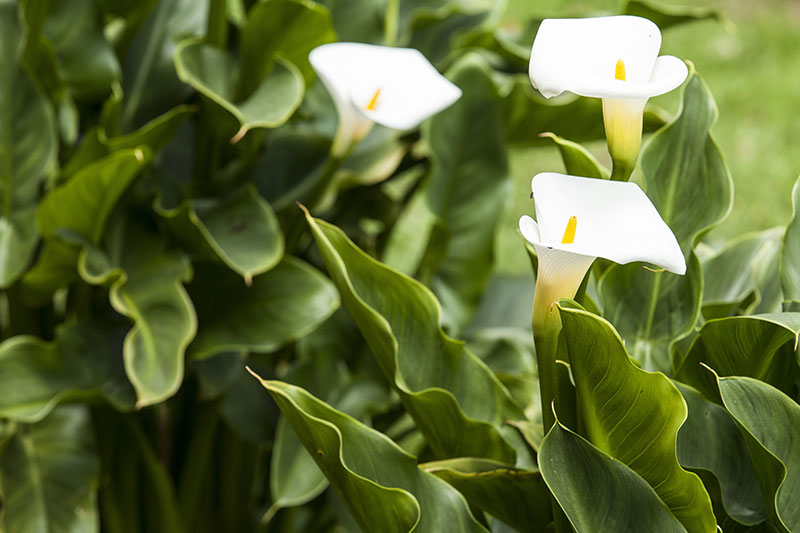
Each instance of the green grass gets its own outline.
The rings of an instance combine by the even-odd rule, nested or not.
[[[733,176],[736,191],[733,212],[708,238],[717,243],[746,232],[787,224],[791,215],[791,188],[800,171],[800,121],[796,118],[800,104],[800,3],[795,0],[726,0],[718,2],[703,0],[690,5],[716,5],[733,24],[726,26],[712,20],[698,21],[664,31],[661,53],[674,55],[692,61],[716,98],[720,118],[712,130]],[[515,230],[519,216],[534,209],[529,198],[530,178],[539,171],[564,171],[555,149],[516,150],[512,155],[513,198],[498,236],[498,267],[501,272],[518,273],[529,268],[520,237]],[[548,0],[536,2],[529,0],[509,0],[506,18],[512,26],[536,13],[544,13],[548,16],[585,16],[615,12],[615,0],[583,1]],[[654,100],[674,113],[677,109],[679,93],[675,92]],[[588,147],[607,164],[608,160],[604,143],[594,143]],[[689,1],[661,0],[662,5],[688,5]]]

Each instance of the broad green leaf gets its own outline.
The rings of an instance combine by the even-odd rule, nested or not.
[[[752,234],[744,235],[729,241],[723,249],[703,262],[704,285],[703,290],[703,314],[706,319],[721,318],[740,310],[742,314],[750,314],[750,310],[762,301],[756,277],[757,265],[770,258],[781,237],[781,230],[775,229]]]
[[[272,268],[279,262],[283,252],[283,236],[272,208],[252,187],[247,187],[226,197],[206,200],[202,199],[192,200],[189,217],[218,256],[233,270],[243,276],[247,280]]]
[[[329,11],[320,5],[299,0],[272,0],[268,2],[257,2],[247,14],[247,20],[241,32],[240,49],[243,72],[248,73],[239,82],[239,96],[251,94],[274,66],[276,54],[280,54],[299,68],[305,81],[309,82],[314,76],[308,57],[309,52],[316,47],[337,40]]]
[[[800,490],[800,406],[783,393],[767,384],[748,377],[718,378],[719,392],[724,405],[741,427],[758,476],[771,522],[783,531],[796,531],[800,526],[800,508],[797,504],[797,495]]]
[[[506,420],[520,420],[522,415],[494,374],[461,343],[446,336],[440,326],[441,310],[433,294],[421,284],[379,263],[361,251],[336,227],[307,215],[307,219],[329,272],[341,295],[343,302],[364,336],[385,375],[397,390],[406,409],[411,415],[436,455],[444,458],[462,456],[486,457],[513,464],[518,451],[527,449],[514,429],[502,426]]]
[[[533,145],[546,145],[547,141],[538,136],[545,132],[552,132],[560,137],[579,142],[604,139],[605,135],[602,119],[601,103],[599,99],[580,97],[569,95],[549,100],[540,95],[531,85],[529,78],[526,74],[501,78],[501,88],[502,106],[507,142],[512,146],[529,147]],[[664,125],[669,118],[662,109],[649,105],[645,108],[643,128],[645,132],[652,132]]]
[[[100,530],[95,490],[100,467],[95,455],[90,416],[87,407],[77,405],[57,408],[46,419],[34,424],[19,424],[15,435],[6,443],[0,456],[0,486],[3,496],[3,512],[0,524],[4,531],[70,533],[80,533]]]
[[[84,167],[64,184],[50,191],[40,203],[36,215],[37,225],[45,240],[44,248],[36,264],[23,277],[23,286],[33,294],[35,299],[47,296],[57,289],[70,284],[78,278],[75,268],[79,253],[79,248],[62,240],[65,231],[75,234],[89,243],[98,244],[104,232],[107,219],[123,192],[149,161],[149,151],[138,149],[117,152]]]
[[[313,268],[298,259],[287,256],[272,270],[254,278],[250,287],[240,278],[220,266],[210,265],[198,265],[196,276],[189,288],[197,312],[199,324],[198,335],[189,349],[193,358],[203,358],[226,351],[249,350],[259,352],[269,352],[312,331],[332,314],[339,305],[339,297],[330,281]]]
[[[0,86],[0,113],[4,118],[0,127],[0,194],[2,198],[2,215],[7,218],[12,216],[15,208],[30,207],[36,198],[45,172],[54,161],[57,152],[56,123],[51,107],[33,81],[17,62],[18,50],[21,46],[21,31],[18,21],[17,5],[13,3],[0,4],[0,74],[3,80]]]
[[[427,182],[427,198],[431,211],[438,217],[444,243],[433,237],[428,246],[441,246],[441,259],[429,284],[442,304],[445,323],[454,326],[455,332],[465,327],[477,306],[490,274],[494,259],[494,234],[505,204],[509,187],[509,172],[498,93],[490,77],[489,68],[476,56],[467,56],[448,72],[450,79],[463,90],[462,97],[452,106],[432,118],[424,130],[423,137],[431,147],[432,170]]]
[[[131,319],[134,324],[125,337],[123,355],[126,373],[136,392],[137,408],[158,403],[173,395],[179,388],[183,379],[184,358],[186,349],[196,333],[197,321],[193,305],[182,283],[190,280],[192,275],[191,265],[187,257],[179,253],[167,251],[157,239],[142,232],[133,231],[128,234],[123,242],[118,244],[124,247],[119,258],[119,278],[112,284],[109,294],[110,301],[115,310]]]
[[[50,2],[51,7],[42,27],[43,34],[50,40],[58,61],[59,73],[66,83],[76,100],[89,100],[104,96],[110,91],[111,85],[119,79],[121,70],[112,46],[104,37],[101,15],[97,9],[95,0],[61,0],[56,2]]]
[[[780,270],[780,276],[784,300],[800,300],[800,177],[795,183],[792,192],[792,198],[793,212],[792,219],[786,229],[782,244]]]
[[[154,6],[128,46],[122,65],[122,72],[124,100],[121,121],[123,133],[132,131],[183,101],[191,93],[191,88],[181,82],[176,74],[173,60],[179,43],[182,38],[204,34],[206,28],[209,0],[159,0]]]
[[[692,332],[701,308],[702,277],[701,268],[692,250],[700,237],[728,214],[732,203],[732,185],[731,178],[710,130],[717,117],[717,108],[705,83],[693,73],[685,86],[681,112],[673,122],[653,135],[643,152],[641,162],[644,189],[663,218],[673,231],[687,259],[687,274],[681,277],[668,272],[654,273],[642,268],[641,264],[612,265],[598,281],[604,317],[615,325],[631,353],[646,369],[671,372],[670,350],[675,341]]]
[[[281,382],[262,380],[262,384],[266,387],[300,438],[362,529],[402,533],[417,532],[460,531],[480,532],[485,530],[472,516],[464,499],[456,490],[434,476],[419,469],[413,456],[409,455],[384,435],[333,409],[301,389]]]
[[[697,388],[709,398],[716,398],[716,385],[713,377],[701,364],[709,365],[719,376],[746,376],[769,382],[780,388],[790,387],[798,374],[794,350],[800,330],[800,313],[778,313],[772,314],[718,319],[709,321],[703,325],[682,362],[677,367],[676,378]]]
[[[652,531],[662,533],[688,531],[670,512],[648,483],[622,462],[608,455],[559,423],[555,423],[542,442],[538,457],[541,474],[561,507],[578,533]]]
[[[540,134],[540,137],[551,139],[557,145],[563,160],[566,173],[570,175],[596,178],[603,179],[608,179],[610,175],[609,171],[599,163],[589,151],[579,144],[560,137],[552,133],[546,132]]]
[[[590,441],[602,451],[630,467],[649,483],[678,520],[690,531],[715,533],[716,524],[710,499],[697,475],[683,470],[677,460],[676,443],[677,434],[687,415],[686,404],[677,388],[663,374],[647,372],[637,367],[631,362],[621,339],[611,325],[600,317],[579,309],[572,309],[559,305],[565,342],[577,395],[578,406]]]
[[[535,470],[521,470],[491,460],[470,458],[458,458],[421,464],[420,468],[446,481],[464,495],[471,506],[481,509],[510,525],[519,531],[544,531],[552,518],[549,492],[540,473]]]
[[[695,472],[700,476],[711,495],[719,522],[725,513],[744,525],[754,525],[766,520],[766,513],[756,473],[751,462],[746,443],[736,424],[727,411],[718,404],[705,400],[697,390],[679,383],[675,383],[687,403],[688,418],[678,432],[677,449],[678,459],[682,466]]]
[[[286,122],[301,103],[304,90],[304,83],[300,71],[290,62],[279,58],[275,60],[275,66],[251,93],[245,94],[240,100],[236,94],[236,80],[239,76],[238,67],[226,53],[206,43],[195,40],[188,40],[181,43],[175,54],[175,67],[180,79],[188,84],[233,115],[239,123],[240,129],[231,142],[236,142],[252,128],[274,128]]]
[[[12,213],[10,218],[0,216],[0,288],[7,288],[13,284],[25,270],[32,258],[33,253],[38,242],[38,233],[35,222],[36,209],[32,207],[19,209]]]
[[[118,328],[101,328],[84,324],[73,324],[59,327],[55,341],[47,342],[32,336],[17,336],[6,340],[0,346],[0,389],[4,390],[0,402],[0,416],[29,423],[41,420],[63,399],[101,396],[119,410],[131,410],[135,402],[134,393],[125,376],[121,354],[123,331]]]
[[[672,6],[654,2],[638,0],[628,0],[623,9],[623,14],[646,18],[654,22],[662,31],[670,27],[701,20],[713,19],[725,25],[729,25],[728,21],[721,10],[715,7]]]

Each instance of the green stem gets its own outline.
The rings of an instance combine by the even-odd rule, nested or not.
[[[207,43],[222,50],[227,50],[227,34],[228,28],[227,23],[226,4],[226,0],[210,0],[208,15],[207,31],[206,38]]]
[[[386,46],[395,46],[396,44],[398,33],[399,5],[399,0],[387,0],[384,23],[384,40]]]
[[[193,517],[201,516],[199,505],[202,495],[202,491],[207,487],[206,483],[210,471],[208,467],[212,458],[212,452],[219,422],[219,401],[215,401],[208,404],[198,406],[196,421],[192,433],[192,439],[188,449],[186,459],[182,467],[179,485],[178,504],[184,524],[189,531],[193,525]]]

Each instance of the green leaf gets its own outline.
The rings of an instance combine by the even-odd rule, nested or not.
[[[604,531],[626,532],[633,531],[684,532],[688,531],[673,516],[647,482],[627,466],[604,452],[557,422],[542,441],[538,457],[541,474],[561,507],[578,533],[592,533]]]
[[[379,263],[361,251],[336,227],[307,215],[307,219],[330,274],[342,297],[343,302],[364,336],[385,375],[397,390],[406,409],[411,415],[436,455],[444,457],[469,456],[493,458],[513,465],[518,451],[528,450],[515,430],[502,424],[507,420],[520,420],[523,416],[492,372],[459,342],[446,336],[440,328],[441,309],[432,293],[421,284]]]
[[[120,245],[123,249],[118,260],[119,278],[112,284],[109,294],[110,302],[116,311],[130,318],[135,323],[124,338],[123,355],[126,373],[136,392],[138,408],[161,402],[175,393],[182,383],[185,351],[197,331],[197,320],[192,303],[182,284],[190,280],[192,275],[191,264],[186,256],[165,250],[162,243],[157,239],[143,232],[134,230],[128,234]]]
[[[279,262],[283,252],[284,240],[274,213],[270,205],[251,186],[219,199],[192,199],[189,217],[218,256],[233,270],[243,276],[247,280],[272,268]]]
[[[19,278],[28,266],[36,247],[39,237],[35,222],[36,208],[30,207],[15,211],[10,218],[0,216],[0,288],[8,288]]]
[[[123,131],[128,132],[139,127],[154,117],[160,115],[181,102],[191,93],[191,88],[181,82],[176,74],[173,59],[180,40],[186,37],[205,34],[209,0],[162,0],[157,2],[130,42],[122,64],[123,70],[122,74],[124,99],[121,121]]]
[[[37,197],[44,173],[55,161],[57,146],[55,118],[50,105],[32,80],[17,62],[18,49],[22,43],[16,4],[7,3],[0,6],[0,75],[3,81],[0,85],[0,114],[5,117],[0,128],[0,193],[2,197],[2,213],[7,218],[12,216],[14,207],[30,207]]]
[[[452,106],[432,118],[422,134],[432,149],[432,170],[427,183],[427,199],[432,212],[439,218],[439,230],[444,233],[444,244],[432,239],[428,246],[442,246],[441,259],[429,284],[443,305],[445,323],[455,325],[455,331],[465,327],[475,310],[488,280],[494,260],[494,234],[505,204],[509,187],[509,172],[498,93],[490,77],[489,67],[476,56],[468,56],[457,63],[448,73],[451,80],[463,90],[462,97]]]
[[[589,151],[579,144],[560,137],[552,133],[546,132],[538,136],[551,139],[557,146],[564,162],[566,173],[570,175],[596,178],[603,179],[608,179],[610,175],[609,171],[599,163]]]
[[[792,191],[792,202],[793,210],[792,219],[786,229],[782,244],[780,268],[780,277],[784,300],[800,300],[800,178],[797,179]]]
[[[671,371],[670,350],[674,342],[691,332],[699,315],[701,304],[702,280],[701,268],[692,250],[700,237],[728,214],[732,203],[732,185],[731,178],[710,130],[717,117],[717,108],[705,83],[696,75],[692,75],[684,88],[682,109],[676,120],[653,135],[642,154],[641,165],[644,181],[643,187],[662,217],[674,233],[687,259],[687,274],[683,277],[666,272],[656,274],[642,268],[640,264],[611,265],[598,282],[604,316],[617,327],[631,353],[647,370]]]
[[[376,2],[372,0],[320,0],[318,3],[327,7],[331,13],[334,27],[341,41],[350,42],[361,42],[377,44],[383,44],[384,34],[384,23],[386,7],[383,2]]]
[[[457,491],[442,481],[418,468],[414,457],[405,452],[384,435],[331,408],[302,389],[281,382],[262,380],[262,384],[266,387],[300,438],[362,529],[404,533],[411,532],[464,531],[477,532],[486,531],[472,516],[465,501]]]
[[[75,267],[79,254],[79,247],[62,241],[65,231],[78,236],[88,243],[98,244],[104,232],[107,219],[123,192],[149,161],[149,151],[138,149],[117,152],[84,167],[63,185],[50,191],[39,204],[36,216],[37,224],[45,240],[43,251],[36,264],[25,275],[22,281],[24,288],[32,293],[34,300],[49,296],[56,289],[68,285],[77,279]]]
[[[704,283],[703,294],[703,314],[706,319],[721,318],[738,311],[742,314],[751,314],[752,310],[762,302],[763,298],[758,286],[757,274],[759,270],[758,266],[771,259],[780,242],[781,230],[773,229],[734,238],[723,249],[703,262]]]
[[[590,441],[602,451],[626,464],[646,480],[676,517],[690,531],[716,532],[716,524],[710,499],[697,475],[683,470],[677,460],[676,443],[677,434],[687,415],[687,407],[679,391],[663,374],[645,372],[631,362],[620,337],[608,322],[583,310],[559,306],[563,328],[563,335],[575,384],[579,409]]]
[[[798,373],[794,352],[800,330],[800,313],[777,313],[742,317],[731,317],[707,321],[702,327],[676,372],[676,378],[693,386],[711,398],[716,397],[716,385],[713,377],[700,363],[710,366],[719,376],[746,376],[769,382],[780,388],[792,387],[793,379]]]
[[[99,467],[94,451],[93,435],[88,410],[85,406],[59,407],[42,421],[31,425],[23,424],[18,426],[16,435],[7,442],[0,456],[0,484],[3,496],[3,512],[1,525],[4,531],[21,531],[74,532],[97,531],[99,527],[96,496],[97,479]]]
[[[760,483],[771,522],[785,532],[796,531],[800,526],[800,508],[797,504],[796,496],[800,490],[800,406],[783,393],[767,384],[748,377],[718,378],[719,392],[724,405],[742,428]]]
[[[89,100],[104,96],[110,91],[111,85],[119,79],[121,70],[112,46],[104,36],[101,16],[94,1],[78,0],[63,0],[56,2],[50,2],[50,9],[42,29],[43,33],[51,42],[57,58],[60,73],[76,100]]]
[[[623,14],[646,18],[654,22],[662,31],[670,27],[701,20],[713,19],[725,25],[730,24],[722,11],[714,7],[672,6],[653,2],[638,0],[629,0],[623,9]]]
[[[193,358],[203,358],[226,351],[249,350],[259,352],[271,352],[286,343],[308,334],[328,318],[339,307],[339,297],[330,281],[304,262],[288,255],[272,270],[253,279],[250,287],[229,271],[214,265],[199,265],[195,278],[189,289],[198,314],[199,327],[198,334],[189,351]]]
[[[677,453],[681,465],[695,472],[700,476],[711,495],[719,522],[725,513],[744,525],[754,525],[767,519],[756,473],[751,462],[745,441],[736,424],[727,411],[719,405],[705,400],[697,390],[679,383],[675,383],[687,403],[688,418],[678,432]]]
[[[291,62],[277,58],[273,69],[250,94],[246,94],[240,101],[236,94],[236,80],[238,76],[238,66],[228,57],[227,53],[201,41],[192,39],[182,42],[175,53],[175,65],[179,78],[193,87],[199,92],[232,114],[240,124],[240,130],[230,142],[236,142],[252,128],[274,128],[286,122],[301,103],[305,86],[300,72]]]
[[[0,387],[4,392],[0,400],[0,416],[29,423],[38,421],[50,413],[57,403],[66,399],[101,396],[119,410],[131,410],[135,402],[134,393],[125,375],[121,356],[112,357],[121,352],[123,332],[116,328],[101,328],[84,324],[72,324],[59,327],[55,341],[49,343],[30,336],[15,336],[0,344]]]
[[[550,502],[550,494],[540,473],[534,470],[521,470],[491,460],[470,458],[459,458],[421,464],[420,468],[444,480],[463,494],[471,506],[481,509],[510,525],[519,531],[542,531],[552,520],[552,512]]]
[[[307,84],[313,78],[314,72],[308,60],[308,53],[316,47],[337,40],[329,11],[320,5],[298,0],[272,0],[255,4],[248,13],[247,21],[241,31],[240,50],[242,65],[242,71],[248,74],[240,79],[239,95],[250,94],[275,66],[275,56],[279,53],[298,68]]]

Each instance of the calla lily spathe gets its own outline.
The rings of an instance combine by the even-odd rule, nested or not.
[[[408,130],[416,127],[427,118],[450,106],[461,97],[461,90],[438,72],[419,50],[355,43],[340,42],[321,45],[309,53],[310,63],[331,95],[339,115],[339,123],[332,149],[333,156],[343,157],[353,145],[368,134],[374,123],[398,130]]]
[[[548,99],[567,91],[583,96],[602,98],[604,119],[609,148],[615,167],[613,179],[627,180],[637,160],[641,141],[643,111],[648,98],[668,92],[680,86],[688,75],[688,67],[681,59],[671,56],[658,56],[661,44],[661,35],[658,27],[648,19],[632,16],[614,16],[580,19],[546,19],[541,23],[532,48],[529,73],[533,85]]]
[[[559,299],[573,297],[592,262],[599,257],[623,264],[635,261],[652,263],[677,274],[685,274],[686,268],[684,256],[674,235],[644,192],[634,183],[603,180],[552,173],[543,173],[535,176],[531,182],[538,223],[528,216],[522,216],[519,225],[522,235],[535,247],[539,262],[534,302],[534,321],[547,319],[551,305]]]

